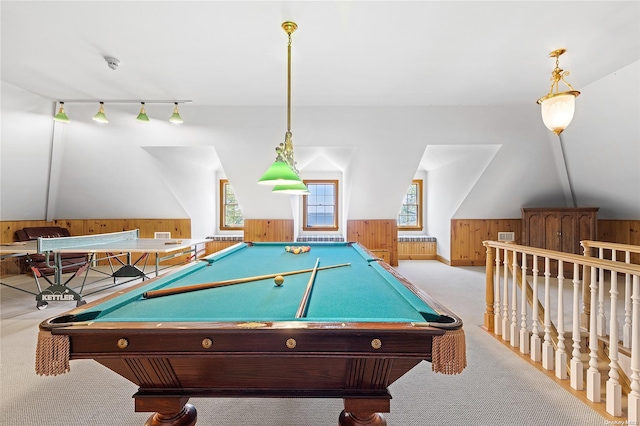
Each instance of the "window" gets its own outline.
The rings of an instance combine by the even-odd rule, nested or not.
[[[220,179],[220,230],[236,230],[243,229],[244,221],[242,212],[231,186],[226,179]]]
[[[413,180],[404,198],[397,221],[398,229],[405,230],[422,230],[422,213],[423,209],[422,200],[422,185],[423,181],[420,179]]]
[[[303,197],[303,230],[332,231],[338,230],[338,180],[305,180],[304,182],[311,193]]]

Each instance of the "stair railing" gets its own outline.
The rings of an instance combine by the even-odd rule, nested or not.
[[[594,403],[601,403],[601,374],[599,368],[601,362],[608,362],[608,377],[605,388],[606,411],[612,416],[623,417],[621,375],[626,376],[619,363],[619,344],[630,354],[630,392],[626,397],[628,422],[636,424],[640,421],[640,265],[618,261],[615,253],[605,260],[603,253],[611,248],[612,243],[585,241],[585,256],[501,242],[486,241],[486,307],[483,327],[494,333],[547,370],[555,370],[556,377],[561,380],[570,380],[570,386],[577,391],[584,391],[588,400]],[[628,285],[625,289],[624,301],[629,300],[629,309],[624,312],[628,338],[619,343],[618,298],[617,277],[623,274]],[[614,251],[625,250],[625,259],[634,257],[632,253],[640,253],[640,246],[613,247]],[[604,355],[601,345],[601,338],[608,338],[608,353]],[[566,292],[572,296],[570,302],[565,302],[565,285],[572,285]],[[589,255],[593,248],[600,250],[598,257]],[[610,277],[610,289],[606,295],[606,277]],[[583,335],[586,331],[588,347],[583,344]],[[588,368],[582,360],[588,356]],[[572,335],[570,341],[566,342],[566,334]],[[607,331],[607,309],[610,326]],[[554,310],[556,314],[554,322],[551,317]],[[568,304],[571,308],[569,313],[565,308]],[[610,303],[605,304],[608,296]]]

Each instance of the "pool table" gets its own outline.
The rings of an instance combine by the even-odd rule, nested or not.
[[[340,425],[386,425],[383,413],[391,411],[388,386],[424,360],[432,362],[433,370],[448,374],[458,374],[466,366],[465,343],[461,319],[357,243],[304,243],[310,250],[297,254],[291,249],[294,243],[240,243],[166,274],[41,322],[36,354],[36,372],[45,375],[57,375],[69,371],[69,359],[93,359],[140,387],[133,397],[136,412],[154,412],[145,425],[183,426],[196,424],[196,408],[187,402],[190,397],[308,397],[344,398],[344,409],[337,418]],[[176,293],[151,297],[153,292],[176,288]],[[283,274],[284,283],[276,285],[273,275]],[[230,280],[251,277],[247,282],[227,284]],[[187,291],[204,284],[210,287]]]

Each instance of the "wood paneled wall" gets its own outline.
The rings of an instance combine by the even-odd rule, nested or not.
[[[59,226],[69,229],[72,235],[83,235],[115,232],[134,229],[139,229],[142,238],[153,238],[154,232],[171,232],[172,238],[191,238],[191,219],[62,219],[51,221],[38,220],[22,221],[1,221],[0,243],[13,242],[15,231],[24,227],[45,226]],[[515,232],[516,243],[521,243],[522,219],[456,219],[451,221],[451,245],[450,262],[451,266],[463,266],[484,265],[486,253],[481,241],[488,240],[497,240],[497,232]],[[347,224],[347,241],[356,241],[383,257],[386,251],[388,257],[387,262],[397,267],[398,257],[397,228],[396,220],[349,220]],[[292,220],[267,219],[263,220],[245,220],[244,241],[274,241],[283,242],[294,241],[294,225]],[[606,220],[598,219],[597,224],[598,240],[640,246],[640,220]],[[207,255],[214,251],[207,243]]]
[[[239,241],[211,241],[206,243],[206,255],[211,254],[229,247],[239,243]]]
[[[398,235],[396,219],[386,220],[382,219],[380,220],[347,220],[347,241],[358,242],[371,251],[385,260],[390,266],[398,266],[398,260],[397,237]]]
[[[287,219],[246,219],[244,223],[244,240],[252,242],[294,242],[294,224],[293,220]]]
[[[598,241],[614,242],[624,244],[636,245],[640,246],[640,220],[597,220],[597,229]]]
[[[38,220],[18,221],[1,221],[2,228],[2,232],[0,236],[0,241],[5,243],[14,241],[14,235],[15,231],[27,227],[56,226],[68,229],[73,236],[88,235],[116,232],[139,229],[141,238],[154,238],[154,232],[171,232],[171,238],[183,238],[187,239],[191,238],[191,219],[170,219],[62,219],[51,221]]]
[[[15,231],[28,227],[56,226],[68,229],[72,236],[89,235],[115,232],[139,229],[141,238],[154,238],[154,232],[171,232],[171,238],[191,239],[191,219],[170,219],[62,219],[51,221],[38,220],[18,221],[0,221],[2,228],[0,236],[0,242],[4,243],[13,242]],[[11,265],[15,263],[15,259],[5,259],[2,269],[15,273],[19,270]],[[162,262],[164,264],[179,264],[188,257],[184,255]],[[155,254],[151,254],[149,261],[151,265],[155,262]],[[104,260],[98,264],[105,264]],[[199,252],[200,256],[205,254]]]
[[[437,243],[432,241],[424,242],[412,242],[398,241],[398,260],[437,260]]]
[[[484,240],[497,240],[498,236],[498,232],[514,232],[516,243],[520,243],[522,232],[522,219],[457,219],[451,220],[451,241],[450,266],[485,266],[486,250],[482,243]]]
[[[640,246],[640,220],[598,220],[597,229],[598,241],[612,242]],[[640,254],[631,254],[631,263],[640,263]]]
[[[482,244],[483,240],[497,240],[497,232],[515,232],[516,243],[521,244],[522,231],[522,219],[457,219],[451,221],[451,243],[450,266],[485,266],[486,252]],[[606,220],[598,219],[597,224],[598,241],[603,241],[635,245],[640,246],[640,220]]]

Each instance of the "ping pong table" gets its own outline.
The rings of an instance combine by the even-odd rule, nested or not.
[[[36,307],[44,310],[50,301],[76,301],[78,306],[84,304],[82,292],[84,288],[89,270],[95,270],[103,274],[107,274],[92,267],[100,261],[108,260],[112,272],[108,275],[114,279],[114,285],[98,291],[103,291],[116,285],[123,284],[127,281],[117,283],[118,278],[125,277],[145,279],[149,277],[145,271],[149,254],[155,253],[155,276],[159,275],[161,262],[184,255],[189,255],[188,260],[195,260],[199,252],[198,246],[202,245],[202,252],[207,239],[171,239],[139,238],[139,229],[135,230],[101,234],[66,237],[41,238],[23,243],[13,243],[0,246],[0,254],[2,258],[37,253],[47,254],[46,258],[53,254],[53,263],[46,265],[55,269],[53,281],[47,280],[51,285],[44,289],[39,285],[39,271],[33,270],[39,292],[33,293],[4,283],[0,284],[36,295]],[[69,278],[63,282],[63,271],[61,255],[65,253],[84,253],[88,255],[88,261]],[[81,288],[77,291],[68,286],[69,281],[84,272],[84,277]],[[115,271],[112,262],[114,258],[121,266]],[[134,262],[132,253],[141,253]]]
[[[28,256],[37,253],[37,241],[27,241],[23,242],[18,242],[4,243],[0,244],[0,260],[7,259],[5,258]],[[21,288],[13,286],[7,283],[0,282],[1,285],[30,294],[36,295],[37,294]]]

